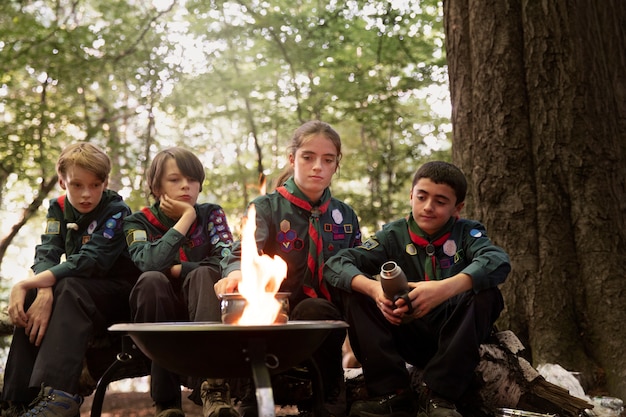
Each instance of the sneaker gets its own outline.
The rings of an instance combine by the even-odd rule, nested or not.
[[[72,395],[66,392],[54,389],[50,387],[45,387],[42,385],[41,391],[32,403],[28,406],[29,410],[20,415],[20,417],[79,417],[79,410],[83,400],[81,396],[77,395]]]
[[[201,388],[201,396],[203,404],[203,417],[239,417],[239,414],[233,406],[231,401],[229,385],[222,379],[208,379],[203,382]]]
[[[379,417],[383,416],[394,417],[415,417],[418,409],[417,406],[415,393],[410,389],[407,388],[396,393],[392,393],[384,396],[373,398],[369,400],[362,400],[354,402],[350,410],[349,417]]]

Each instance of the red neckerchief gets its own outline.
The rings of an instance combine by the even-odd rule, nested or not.
[[[451,234],[449,231],[431,241],[419,235],[412,229],[411,224],[415,227],[419,227],[411,215],[408,221],[408,232],[413,243],[424,249],[426,253],[430,258],[426,258],[425,267],[425,274],[424,278],[427,282],[431,279],[436,279],[437,261],[435,255],[437,248],[442,246],[449,238]]]
[[[308,233],[309,237],[309,247],[307,260],[307,264],[310,275],[310,283],[305,277],[304,288],[305,294],[312,298],[317,298],[318,294],[315,290],[315,282],[320,292],[326,299],[330,300],[330,295],[323,280],[323,270],[324,262],[322,254],[323,243],[321,233],[319,217],[326,212],[329,206],[331,199],[329,198],[319,206],[313,207],[309,202],[290,193],[283,185],[275,189],[290,202],[298,207],[310,212]]]
[[[154,226],[158,228],[165,233],[170,229],[166,226],[161,223],[161,222],[154,214],[149,207],[143,207],[141,210],[146,217],[149,222]],[[188,257],[184,251],[182,245],[179,249],[180,262],[184,262],[188,261]],[[188,232],[188,235],[192,235],[195,230],[197,226],[197,219],[196,219]]]

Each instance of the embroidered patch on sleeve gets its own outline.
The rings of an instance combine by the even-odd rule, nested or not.
[[[60,221],[53,219],[48,219],[46,224],[45,233],[46,234],[59,234],[60,232]]]
[[[379,242],[376,240],[372,238],[370,238],[364,242],[363,243],[361,246],[367,250],[371,250],[379,246]]]
[[[126,237],[127,245],[130,246],[135,243],[138,242],[146,242],[147,240],[147,234],[145,230],[133,230],[128,233]]]

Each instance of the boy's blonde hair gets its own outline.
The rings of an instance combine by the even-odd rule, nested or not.
[[[91,143],[85,142],[80,142],[68,146],[63,149],[57,161],[56,168],[56,172],[60,178],[65,178],[70,168],[77,166],[92,173],[103,182],[107,180],[111,170],[111,160],[105,152],[97,146]]]

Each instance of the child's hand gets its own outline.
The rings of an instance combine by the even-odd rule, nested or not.
[[[381,286],[380,290],[376,292],[374,299],[383,315],[391,324],[397,325],[401,324],[402,320],[403,314],[398,312],[398,309],[392,300],[388,299],[385,295]]]
[[[12,322],[15,326],[22,327],[26,327],[28,323],[28,317],[24,310],[24,302],[26,294],[26,290],[23,286],[21,282],[16,283],[11,290],[9,299],[8,312],[10,318]]]
[[[195,221],[195,211],[194,206],[186,202],[175,200],[164,194],[160,198],[160,208],[166,216],[176,220],[180,219],[186,212],[190,215],[194,214],[193,215]]]
[[[421,318],[438,306],[447,300],[456,295],[472,288],[472,278],[463,272],[452,277],[437,281],[431,281],[409,282],[409,286],[412,288],[409,294],[413,308],[412,316],[415,318]],[[397,304],[402,306],[402,311],[406,313],[408,310],[402,301],[398,299]]]
[[[29,337],[30,342],[39,347],[47,330],[47,328],[52,311],[54,296],[51,288],[42,288],[38,290],[35,300],[26,313],[28,317],[28,323],[25,329],[26,333]]]
[[[412,316],[415,318],[420,318],[424,316],[437,306],[447,300],[448,295],[444,293],[441,283],[444,281],[422,281],[408,283],[412,288],[409,294],[413,308]],[[406,306],[402,300],[397,303],[404,313],[408,313]]]
[[[235,292],[241,279],[241,271],[233,271],[226,277],[219,280],[214,286],[214,288],[216,295],[222,294],[231,293]]]

